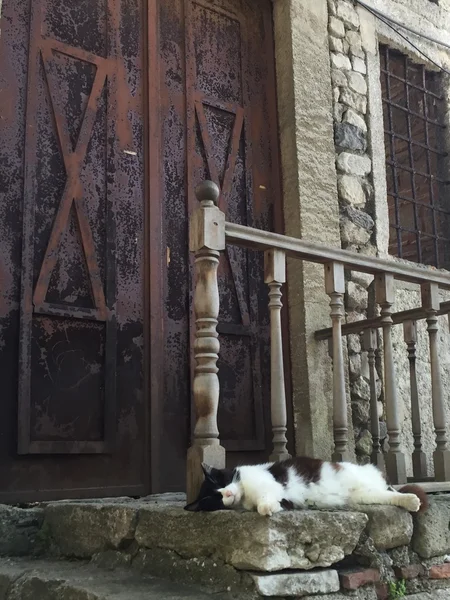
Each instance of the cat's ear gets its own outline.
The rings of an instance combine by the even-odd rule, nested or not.
[[[197,500],[185,506],[184,509],[185,510],[193,512],[197,512],[200,510],[199,505],[199,501],[197,498]]]
[[[202,463],[201,466],[204,474],[206,478],[210,478],[213,472],[213,468],[205,463]]]

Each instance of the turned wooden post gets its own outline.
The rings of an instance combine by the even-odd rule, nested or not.
[[[342,323],[345,314],[344,305],[345,282],[344,267],[341,263],[332,262],[325,265],[325,284],[326,292],[330,297],[332,328],[332,349],[333,371],[333,411],[334,441],[335,445],[332,460],[337,461],[349,460],[350,456],[348,448],[348,423],[343,349],[342,342]]]
[[[427,327],[429,338],[431,372],[433,417],[436,439],[436,449],[433,455],[435,475],[436,481],[450,481],[450,452],[447,446],[447,435],[444,403],[439,354],[438,327],[438,318],[437,313],[440,307],[438,285],[434,283],[427,283],[421,285],[422,299],[422,306],[425,310],[427,314]]]
[[[385,470],[384,459],[380,443],[380,430],[378,408],[378,401],[376,385],[376,363],[377,333],[375,329],[369,329],[364,331],[363,338],[363,350],[367,352],[369,373],[370,389],[370,416],[372,440],[372,447],[371,462],[383,471]]]
[[[407,345],[409,365],[410,377],[411,411],[413,438],[414,436],[414,450],[412,455],[413,465],[413,474],[415,478],[420,479],[427,477],[427,465],[426,454],[422,449],[421,416],[417,382],[416,363],[417,327],[416,321],[408,320],[403,323],[404,336],[404,340]]]
[[[271,332],[271,417],[273,436],[273,451],[270,457],[271,461],[285,460],[290,457],[286,447],[287,443],[286,433],[287,429],[287,416],[284,375],[283,353],[281,319],[282,297],[281,287],[286,280],[286,261],[285,252],[275,249],[265,251],[264,278],[269,287],[269,301]]]
[[[389,438],[389,450],[385,457],[386,470],[392,484],[401,484],[407,482],[405,457],[400,448],[400,427],[397,394],[397,386],[393,353],[392,330],[393,321],[392,316],[392,308],[395,298],[395,280],[391,274],[378,274],[375,279],[377,301],[381,308],[381,317],[383,332],[385,392],[385,399],[387,422],[387,427]]]
[[[195,329],[194,357],[196,362],[193,386],[193,395],[197,419],[192,444],[187,453],[187,497],[188,503],[196,499],[203,480],[202,462],[217,468],[225,468],[225,449],[220,445],[217,418],[219,398],[219,386],[217,362],[220,345],[216,329],[219,310],[219,296],[217,274],[220,252],[225,249],[225,214],[218,209],[219,188],[212,181],[205,181],[196,188],[196,196],[201,205],[193,213],[190,222],[190,251],[195,252],[195,290],[194,295]]]

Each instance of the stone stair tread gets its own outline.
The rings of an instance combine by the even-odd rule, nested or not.
[[[84,561],[55,561],[40,559],[0,558],[0,600],[190,600],[205,600],[213,595],[193,587],[121,570],[105,571]],[[218,600],[226,597],[219,594],[213,594]]]

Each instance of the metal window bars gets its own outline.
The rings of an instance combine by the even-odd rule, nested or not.
[[[444,166],[443,159],[448,155],[442,149],[442,139],[445,126],[441,123],[445,108],[440,88],[440,73],[429,71],[424,66],[415,63],[405,55],[384,45],[380,45],[382,101],[383,107],[390,231],[389,252],[401,258],[441,268],[450,267],[450,204],[444,191],[448,179],[443,175]]]

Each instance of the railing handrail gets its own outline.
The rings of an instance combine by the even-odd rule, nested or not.
[[[324,291],[329,298],[331,328],[314,333],[318,339],[331,338],[330,350],[333,366],[333,415],[334,449],[332,457],[335,461],[350,460],[348,415],[343,334],[363,332],[362,347],[367,354],[370,378],[370,407],[373,442],[372,463],[384,465],[392,483],[407,483],[406,459],[401,447],[401,424],[394,354],[393,325],[402,322],[410,369],[412,427],[414,440],[413,465],[414,477],[427,477],[427,461],[422,446],[421,421],[416,369],[417,319],[426,319],[429,344],[431,375],[431,401],[436,444],[433,459],[436,481],[450,481],[450,456],[443,387],[440,368],[438,315],[450,312],[450,302],[440,302],[439,289],[450,289],[450,273],[405,261],[363,255],[339,248],[227,222],[225,214],[218,205],[221,190],[211,181],[204,181],[195,189],[199,205],[190,217],[190,249],[195,255],[195,284],[194,303],[195,327],[193,395],[196,411],[196,421],[192,444],[187,453],[187,500],[194,500],[203,480],[202,463],[207,463],[218,468],[226,467],[226,449],[221,445],[217,422],[220,388],[217,363],[220,349],[218,326],[220,303],[218,275],[219,259],[227,243],[264,251],[264,280],[269,289],[271,361],[271,419],[273,438],[272,460],[283,460],[289,457],[286,444],[287,415],[284,376],[281,316],[283,285],[286,281],[286,256],[324,265]],[[375,303],[380,307],[380,316],[344,325],[346,284],[345,269],[374,274]],[[377,370],[376,361],[378,337],[375,329],[382,329],[384,400],[389,449],[382,453],[378,418]],[[408,311],[394,312],[396,279],[420,284],[421,306]]]
[[[225,221],[225,234],[227,243],[259,250],[265,250],[276,249],[285,251],[288,256],[321,264],[332,262],[341,262],[346,269],[354,270],[371,274],[387,273],[392,275],[397,279],[417,283],[437,283],[441,289],[450,289],[450,273],[441,271],[434,268],[396,260],[364,255],[337,247],[329,246],[305,240],[242,225],[232,223]]]
[[[357,334],[369,329],[376,329],[382,327],[382,318],[379,316],[352,322],[346,323],[342,325],[342,335]],[[417,321],[427,319],[427,310],[421,307],[400,311],[392,314],[392,319],[394,324],[401,324],[407,321]],[[332,328],[324,328],[315,332],[314,336],[316,340],[325,340],[331,338],[332,334]],[[440,316],[450,313],[450,301],[440,302],[440,309],[435,313]]]

